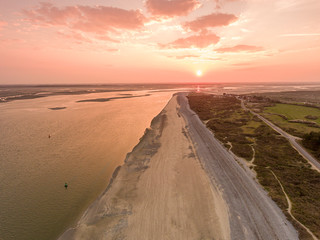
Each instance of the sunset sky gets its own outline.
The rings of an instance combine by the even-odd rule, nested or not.
[[[320,81],[320,0],[132,0],[58,0],[52,1],[22,0],[0,0],[0,84],[103,83],[127,83],[226,82],[311,82]]]

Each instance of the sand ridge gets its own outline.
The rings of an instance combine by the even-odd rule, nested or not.
[[[212,186],[196,155],[193,145],[187,133],[185,121],[180,115],[176,96],[173,97],[163,111],[154,119],[139,143],[127,157],[124,165],[115,172],[112,183],[96,202],[89,208],[80,220],[77,227],[66,232],[60,239],[151,239],[155,240],[172,239],[230,239],[230,233],[227,207],[218,189]]]

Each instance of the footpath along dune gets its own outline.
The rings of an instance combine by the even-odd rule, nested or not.
[[[159,115],[154,119],[139,143],[127,157],[123,166],[119,167],[115,172],[108,188],[88,209],[78,223],[76,227],[65,232],[59,239],[135,239],[139,240],[148,239],[158,240],[169,239],[220,239],[225,240],[230,239],[228,208],[217,188],[212,185],[195,154],[193,145],[187,133],[185,121],[180,115],[176,96],[174,96]]]

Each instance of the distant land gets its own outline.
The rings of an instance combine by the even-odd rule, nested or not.
[[[298,83],[196,83],[180,84],[176,83],[170,84],[82,84],[78,85],[74,84],[69,84],[63,85],[59,84],[55,85],[54,84],[48,85],[0,85],[0,103],[17,100],[22,100],[39,98],[56,95],[76,95],[92,93],[116,92],[144,90],[155,91],[174,91],[178,89],[190,90],[199,88],[203,91],[215,93],[240,93],[261,92],[276,91],[276,92],[288,90],[292,91],[318,89],[320,90],[320,84],[313,82],[300,84]]]

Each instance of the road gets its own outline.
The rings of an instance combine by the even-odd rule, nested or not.
[[[247,108],[244,104],[243,100],[241,100],[241,105],[243,109],[249,111],[254,115],[256,116],[272,128],[288,140],[293,147],[294,148],[298,151],[299,154],[303,157],[311,164],[313,168],[319,172],[320,172],[320,163],[310,154],[297,142],[297,138],[296,137],[291,135],[284,131],[280,128],[259,114]]]
[[[188,127],[188,132],[195,146],[196,151],[199,158],[212,183],[212,187],[217,186],[223,193],[223,197],[228,206],[231,237],[232,240],[256,239],[273,240],[277,239],[284,240],[293,240],[298,239],[298,235],[296,231],[288,221],[277,205],[268,197],[266,193],[259,184],[255,182],[235,160],[231,154],[215,139],[213,134],[206,127],[199,118],[190,108],[185,93],[178,93],[178,102],[180,106],[180,113],[184,118]]]

